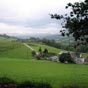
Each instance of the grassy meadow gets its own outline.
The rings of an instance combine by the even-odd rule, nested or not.
[[[11,39],[2,38],[1,36],[0,41],[0,58],[10,58],[15,59],[13,58],[17,59],[15,58],[22,59],[32,59],[33,57],[31,53],[31,50],[29,49],[20,42],[12,40],[13,39],[9,40]]]
[[[69,85],[67,84],[79,85],[83,87],[84,88],[88,88],[88,65],[69,64],[63,64],[58,62],[54,62],[41,60],[36,60],[32,58],[34,58],[31,53],[31,50],[29,49],[20,42],[12,39],[10,40],[11,39],[0,38],[0,77],[4,77],[3,76],[11,78],[19,82],[21,82],[25,80],[40,81],[46,82],[51,84],[53,87],[54,88],[59,88],[61,84],[62,85]],[[31,47],[37,51],[41,47],[43,51],[46,47],[49,51],[50,52],[58,53],[62,50],[55,48],[42,44],[32,43],[28,43]],[[88,54],[84,54],[87,55],[88,55]]]
[[[35,51],[38,51],[41,46],[41,48],[43,51],[46,47],[49,51],[50,52],[57,54],[62,50],[60,49],[59,49],[46,45],[42,43],[28,43],[28,45],[32,47]]]
[[[0,59],[0,76],[5,76],[13,79],[19,82],[21,82],[25,80],[40,81],[46,82],[51,84],[53,87],[54,88],[59,88],[60,85],[64,85],[73,84],[83,86],[83,88],[88,88],[88,66],[86,65],[69,64],[63,64],[55,62],[43,61],[39,60],[41,61],[34,60],[14,59],[14,60],[6,58],[2,59]]]

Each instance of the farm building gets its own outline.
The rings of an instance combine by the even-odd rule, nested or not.
[[[61,51],[59,54],[59,55],[63,53],[70,53],[71,57],[74,58],[74,62],[77,64],[84,64],[84,59],[82,55],[82,53],[78,52],[73,52]]]
[[[83,64],[84,63],[84,59],[82,55],[82,53],[78,52],[70,52],[71,56],[74,58],[74,62],[77,64]]]

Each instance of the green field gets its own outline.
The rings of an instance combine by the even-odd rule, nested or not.
[[[0,59],[0,76],[4,76],[9,77],[13,79],[18,81],[19,82],[26,80],[41,81],[47,82],[51,84],[54,88],[59,88],[60,85],[65,84],[65,85],[68,84],[75,84],[83,86],[85,86],[85,88],[88,88],[88,67],[87,65],[83,65],[69,64],[64,64],[46,61],[29,60],[14,59],[14,60],[5,58],[4,59]]]
[[[38,51],[41,46],[42,51],[43,50],[46,48],[50,51],[48,52],[52,52],[57,54],[62,50],[60,49],[59,49],[46,45],[42,43],[28,43],[28,45],[30,45],[34,50]]]
[[[10,58],[15,59],[13,58],[17,59],[15,58],[22,59],[32,59],[33,57],[31,53],[31,50],[26,47],[20,42],[8,39],[4,38],[1,37],[0,40],[0,58]],[[5,40],[5,41],[4,42],[4,40]]]
[[[58,62],[54,62],[41,60],[36,60],[32,58],[34,58],[31,53],[31,50],[29,49],[20,42],[18,41],[13,41],[13,39],[9,40],[10,39],[6,39],[0,38],[0,77],[4,77],[3,76],[11,78],[19,82],[21,82],[26,80],[39,81],[43,81],[49,83],[54,87],[52,88],[59,88],[61,84],[62,85],[66,85],[70,84],[83,86],[83,88],[88,88],[88,65],[84,65],[70,64],[62,64]],[[46,47],[49,51],[50,52],[58,53],[62,50],[55,48],[42,44],[40,44],[30,43],[29,45],[37,51],[41,47],[43,51]],[[87,55],[88,55],[88,54],[84,54]],[[4,41],[5,40],[7,41]]]

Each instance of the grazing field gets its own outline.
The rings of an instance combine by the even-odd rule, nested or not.
[[[59,49],[46,45],[42,43],[28,43],[29,47],[30,46],[37,51],[38,51],[41,46],[42,51],[43,50],[46,48],[47,48],[49,52],[56,53],[57,54],[62,50],[60,49]]]
[[[26,47],[20,42],[12,40],[6,38],[0,37],[0,58],[10,58],[15,59],[13,58],[17,59],[15,58],[22,59],[32,59],[33,57],[31,53],[31,50]],[[4,40],[5,40],[5,41],[4,42]]]
[[[4,59],[0,58],[0,75],[1,77],[4,76],[11,78],[19,82],[21,82],[25,80],[41,81],[49,83],[54,87],[52,88],[59,88],[60,85],[64,85],[73,84],[77,85],[84,86],[83,88],[88,88],[88,66],[86,65],[69,64],[63,64],[55,62],[43,61],[32,60],[16,59],[2,58]]]

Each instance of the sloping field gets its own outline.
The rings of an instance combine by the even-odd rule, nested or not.
[[[23,59],[32,59],[33,57],[31,53],[31,50],[26,47],[20,42],[12,40],[11,40],[7,38],[0,37],[0,58],[13,58],[11,59],[15,58],[16,60],[16,58]]]
[[[49,52],[56,53],[57,54],[62,50],[60,49],[59,49],[46,45],[42,43],[28,43],[29,47],[30,46],[37,51],[38,51],[41,46],[42,51],[43,50],[46,48],[47,48]]]

